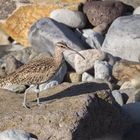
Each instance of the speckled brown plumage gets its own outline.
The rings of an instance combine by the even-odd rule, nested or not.
[[[6,77],[1,79],[0,80],[0,87],[2,88],[6,88],[6,86],[11,85],[30,85],[32,84],[37,85],[45,82],[50,80],[55,74],[61,66],[63,57],[63,54],[62,54],[64,50],[58,47],[56,47],[55,52],[55,56],[53,57],[46,57],[38,58],[34,60],[33,60],[17,69],[17,70]]]

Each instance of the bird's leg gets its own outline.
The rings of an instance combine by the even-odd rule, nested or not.
[[[28,88],[27,88],[24,94],[24,96],[23,107],[27,108],[31,108],[26,104],[27,98],[27,94],[29,90],[34,86],[32,85]]]
[[[39,91],[40,93],[39,86],[38,84],[35,91],[37,95],[37,105],[40,105],[39,96]]]

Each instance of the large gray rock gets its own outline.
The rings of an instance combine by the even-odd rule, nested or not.
[[[122,107],[122,108],[125,112],[129,114],[132,119],[133,122],[136,123],[140,123],[140,111],[139,113],[140,107],[140,103],[138,102],[134,103],[130,103],[123,106]]]
[[[50,54],[54,54],[54,50],[55,46],[56,43],[62,41],[66,42],[69,47],[75,49],[75,50],[79,50],[84,49],[83,45],[81,44],[83,43],[75,34],[75,33],[66,26],[63,24],[53,20],[53,19],[48,18],[45,18],[41,19],[32,26],[29,33],[29,39],[33,47],[37,49],[38,51],[45,52],[49,52]]]
[[[51,18],[70,27],[73,28],[84,28],[86,24],[86,18],[84,14],[82,12],[78,11],[74,11],[67,9],[57,9],[53,11],[50,13],[50,18]]]
[[[140,56],[140,23],[140,16],[138,15],[131,15],[133,16],[129,16],[121,17],[115,20],[109,29],[102,47],[102,50],[111,54],[118,57],[132,61],[138,61],[138,57]]]
[[[103,137],[106,135],[117,135],[117,134],[121,135],[131,124],[129,118],[124,114],[119,106],[115,102],[111,95],[108,91],[108,87],[106,84],[92,83],[81,83],[77,84],[63,84],[50,89],[50,90],[42,92],[40,97],[42,97],[41,100],[42,105],[38,107],[34,101],[36,94],[28,94],[31,95],[27,98],[31,101],[31,108],[29,111],[21,106],[23,99],[23,95],[18,95],[9,93],[9,92],[4,90],[0,90],[0,132],[9,129],[21,129],[32,133],[36,135],[39,140],[48,140],[46,139],[55,140],[93,140],[97,138]]]
[[[0,140],[37,140],[37,136],[35,139],[35,136],[34,138],[32,134],[31,136],[31,134],[26,132],[22,130],[10,129],[12,130],[7,130],[0,133]]]

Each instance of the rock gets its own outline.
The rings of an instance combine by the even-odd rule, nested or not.
[[[5,58],[4,62],[5,66],[5,70],[6,74],[11,74],[12,73],[21,66],[24,64],[22,63],[15,58],[14,56],[10,55],[9,55]]]
[[[119,57],[123,59],[126,59],[132,61],[139,61],[138,58],[140,54],[140,50],[139,52],[140,46],[139,47],[140,41],[140,37],[139,39],[140,33],[140,23],[139,25],[140,20],[140,16],[138,14],[137,16],[133,15],[131,16],[126,16],[117,18],[110,27],[103,44],[102,46],[102,50],[111,54],[114,56]]]
[[[138,123],[135,124],[134,123],[130,129],[127,130],[129,131],[126,131],[126,132],[123,136],[121,140],[139,140],[140,138],[140,124],[136,124]]]
[[[82,75],[82,82],[86,82],[90,81],[90,82],[95,80],[95,78],[90,74],[86,72],[85,71]]]
[[[113,71],[112,73],[115,78],[123,82],[125,82],[129,81],[130,82],[126,84],[129,84],[130,87],[130,84],[132,88],[133,87],[137,89],[139,89],[140,87],[140,63],[136,62],[133,62],[125,60],[121,60],[117,62],[116,63],[113,67]]]
[[[77,74],[76,72],[68,72],[66,75],[65,81],[68,82],[72,83],[81,82],[82,78],[81,74]]]
[[[134,10],[133,15],[139,15],[140,13],[140,7],[138,7]]]
[[[81,54],[83,55],[85,59],[84,59],[80,56],[76,54],[74,60],[74,67],[76,71],[78,74],[82,74],[84,72],[88,71],[90,69],[94,68],[94,64],[96,60],[103,60],[105,58],[105,54],[99,50],[95,49],[90,49],[86,50],[80,51],[80,55]]]
[[[93,26],[96,26],[100,24],[105,23],[109,24],[118,17],[124,15],[124,13],[126,13],[129,9],[132,12],[134,9],[132,7],[128,6],[121,2],[117,1],[113,2],[115,1],[92,1],[90,2],[86,2],[84,5],[83,10],[86,15],[87,15],[88,19]]]
[[[108,91],[108,87],[106,84],[90,83],[81,83],[77,84],[70,84],[60,85],[50,89],[41,93],[41,100],[42,106],[35,106],[36,103],[32,101],[31,110],[24,109],[21,105],[23,99],[23,95],[18,95],[12,94],[4,90],[0,90],[0,107],[1,105],[0,112],[0,131],[13,128],[20,129],[30,132],[36,135],[39,139],[44,140],[48,139],[53,140],[59,139],[68,140],[84,140],[98,138],[102,137],[107,134],[109,135],[113,134],[115,135],[119,134],[119,135],[123,134],[126,129],[131,125],[131,121],[128,116],[124,114],[119,106],[115,103],[113,98]],[[34,94],[30,94],[29,100],[34,100],[36,95]]]
[[[102,45],[104,38],[102,35],[96,32],[95,32],[91,29],[83,29],[81,33],[78,33],[82,35],[80,35],[82,40],[86,42],[90,47],[96,49],[100,49]]]
[[[132,6],[136,8],[138,6],[140,6],[140,1],[138,0],[119,0],[121,1]]]
[[[107,80],[107,81],[111,79],[111,73],[109,64],[105,61],[96,60],[94,64],[95,79],[98,79]]]
[[[39,20],[39,19],[44,17],[48,17],[51,11],[55,9],[61,8],[63,7],[73,9],[77,9],[78,6],[81,0],[80,1],[78,0],[71,2],[73,1],[62,1],[62,2],[58,4],[57,1],[50,1],[50,2],[42,0],[39,0],[39,3],[34,0],[31,0],[31,3],[19,3],[19,0],[13,1],[15,0],[2,0],[0,4],[0,28],[1,28],[10,36],[17,42],[23,45],[24,46],[30,46],[29,40],[28,37],[28,33],[32,24]]]
[[[123,97],[123,99],[125,104],[131,103],[135,103],[136,101],[136,97],[135,97],[137,92],[136,91],[136,90],[132,88],[130,89],[122,89],[118,90],[120,94],[121,93]]]
[[[140,111],[139,113],[140,107],[140,103],[138,102],[134,103],[130,103],[122,106],[122,108],[125,112],[129,114],[129,115],[132,119],[133,123],[140,123]]]
[[[33,135],[22,130],[10,129],[12,130],[7,130],[0,133],[0,140],[37,140],[37,137],[33,136]]]
[[[39,52],[35,51],[32,47],[25,48],[21,47],[23,48],[18,50],[12,49],[11,49],[9,53],[8,54],[8,55],[12,55],[13,56],[19,61],[24,64],[25,63],[26,63],[31,60],[37,56],[40,56]],[[48,55],[47,53],[46,55]],[[6,55],[5,57],[7,57]]]
[[[6,45],[10,44],[10,41],[8,40],[9,36],[7,35],[5,35],[7,34],[3,32],[5,31],[0,30],[0,45]]]
[[[82,12],[78,11],[74,11],[67,9],[57,9],[55,10],[50,13],[50,18],[51,18],[58,22],[62,23],[72,28],[84,28],[86,24],[86,18],[85,16]]]
[[[74,33],[73,31],[68,28],[68,27],[63,24],[53,20],[49,18],[43,18],[37,22],[32,26],[30,31],[29,34],[29,38],[33,48],[34,48],[39,51],[44,52],[49,52],[50,54],[54,54],[54,48],[56,43],[62,41],[66,42],[68,46],[74,49],[79,50],[84,49],[82,43]]]
[[[114,90],[113,89],[112,94],[118,104],[122,106],[124,104],[122,95],[119,90]]]

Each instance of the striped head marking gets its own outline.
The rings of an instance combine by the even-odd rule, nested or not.
[[[71,50],[71,51],[75,52],[84,59],[86,58],[77,51],[71,48],[64,42],[57,42],[56,45],[56,47],[58,47],[62,49],[63,51],[67,50]]]

